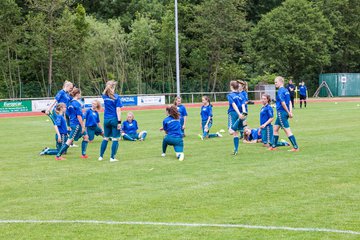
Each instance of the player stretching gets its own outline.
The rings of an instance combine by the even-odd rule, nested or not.
[[[106,83],[106,86],[102,96],[104,100],[104,104],[105,108],[104,113],[104,137],[101,146],[100,151],[100,155],[98,159],[99,161],[103,161],[103,156],[106,150],[109,139],[111,137],[112,142],[110,162],[115,162],[119,161],[115,158],[119,145],[118,140],[120,139],[121,121],[121,109],[123,106],[119,95],[115,94],[115,90],[117,82],[111,80]]]
[[[213,117],[212,110],[212,106],[210,102],[210,100],[208,96],[203,96],[202,99],[203,106],[201,108],[201,113],[200,111],[201,119],[201,127],[203,134],[199,134],[199,136],[201,139],[202,140],[206,138],[222,137],[222,135],[218,132],[214,134],[209,134],[209,132],[212,126],[213,121],[212,118]]]
[[[162,154],[161,156],[165,157],[166,155],[166,150],[168,145],[169,145],[173,146],[176,154],[176,157],[180,160],[178,161],[183,161],[184,159],[183,147],[184,148],[182,129],[180,121],[180,115],[178,111],[176,106],[173,105],[166,108],[166,112],[168,116],[163,120],[163,126],[164,127],[160,128],[160,131],[164,130],[166,134],[163,140],[162,147]]]
[[[243,128],[243,120],[246,119],[246,115],[247,115],[245,108],[245,103],[243,99],[241,94],[239,93],[239,89],[242,90],[238,81],[230,81],[230,88],[231,92],[227,96],[228,102],[229,100],[228,119],[228,129],[230,134],[233,135],[234,149],[233,155],[237,155],[238,151],[239,143],[239,135],[238,131],[242,130]]]
[[[139,141],[144,141],[147,135],[147,133],[146,131],[142,131],[139,133],[137,133],[138,127],[137,121],[134,118],[134,114],[131,112],[130,111],[127,115],[127,120],[123,122],[122,129],[122,136],[124,140],[132,141],[141,140]]]
[[[292,134],[288,120],[288,118],[293,118],[292,109],[292,105],[290,99],[290,94],[284,86],[284,78],[280,76],[275,78],[275,86],[278,90],[276,97],[276,102],[277,118],[274,127],[274,140],[269,150],[277,150],[276,146],[277,146],[279,138],[279,131],[280,127],[283,128],[291,143],[294,148],[288,151],[296,152],[300,150],[297,144],[295,136]]]

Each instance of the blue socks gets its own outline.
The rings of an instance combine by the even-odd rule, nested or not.
[[[237,152],[238,151],[239,143],[239,137],[237,136],[233,138],[234,146],[234,151]]]
[[[118,140],[115,140],[113,139],[111,150],[111,158],[112,158],[114,159],[117,152],[118,148],[119,145]]]
[[[142,138],[144,141],[147,135],[147,132],[144,132],[141,137],[142,137]]]
[[[69,147],[69,145],[65,144],[64,144],[56,155],[56,157],[60,157]]]
[[[274,135],[274,140],[272,146],[272,148],[275,148],[278,144],[279,136],[278,135]]]
[[[126,135],[123,135],[123,139],[126,140],[131,141],[135,141],[135,139],[131,138],[128,134],[124,134]]]
[[[107,147],[108,141],[109,140],[103,140],[101,144],[100,153],[100,157],[104,157],[103,156]]]
[[[288,137],[288,138],[295,149],[298,149],[298,144],[297,146],[296,140],[294,136],[295,135],[292,135]]]
[[[84,141],[83,139],[82,144],[82,154],[83,156],[86,155],[86,151],[88,143],[88,141]]]

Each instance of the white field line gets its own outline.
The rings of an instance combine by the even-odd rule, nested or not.
[[[274,230],[292,231],[313,232],[317,232],[338,233],[347,234],[360,235],[360,232],[348,230],[343,230],[320,228],[299,228],[280,226],[259,226],[255,225],[235,224],[220,224],[198,223],[182,223],[160,222],[153,222],[131,221],[109,221],[87,220],[0,220],[0,224],[28,223],[33,224],[42,224],[46,223],[55,224],[95,224],[118,225],[143,225],[166,226],[170,226],[193,227],[207,227],[230,228],[240,228],[251,229]]]

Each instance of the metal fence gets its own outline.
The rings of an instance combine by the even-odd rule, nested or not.
[[[191,92],[189,93],[181,93],[182,102],[185,103],[197,103],[201,102],[202,95],[203,96],[208,96],[212,102],[218,102],[227,101],[227,97],[226,97],[229,92]],[[177,95],[176,93],[159,93],[157,94],[139,94],[125,95],[121,95],[122,97],[133,96],[155,96],[164,95],[165,97],[166,104],[170,104],[173,103],[174,99]],[[274,94],[275,91],[268,90],[266,91],[248,91],[248,94],[249,100],[260,100],[259,96],[260,96],[265,93],[269,94],[272,93]],[[54,97],[45,97],[41,98],[22,98],[4,99],[0,99],[0,102],[3,101],[36,100],[43,100],[54,99]],[[83,96],[83,98],[90,98],[99,97],[101,96]],[[257,99],[255,97],[256,95]]]

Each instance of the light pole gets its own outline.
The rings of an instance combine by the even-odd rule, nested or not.
[[[179,51],[178,34],[178,15],[177,0],[175,0],[175,39],[176,57],[176,80],[177,96],[180,97],[180,76],[179,59]]]

